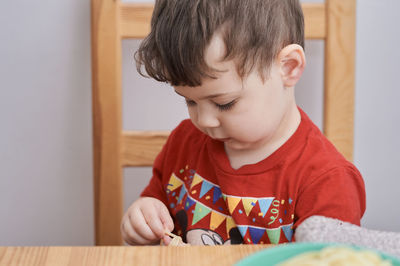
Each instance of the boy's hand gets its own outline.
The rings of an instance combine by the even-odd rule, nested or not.
[[[135,201],[129,208],[123,217],[121,224],[121,230],[122,236],[125,242],[131,245],[146,245],[159,243],[160,239],[167,237],[165,234],[165,230],[172,231],[174,227],[173,221],[165,204],[156,198],[144,197]]]

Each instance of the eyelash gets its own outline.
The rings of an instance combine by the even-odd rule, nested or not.
[[[223,104],[223,105],[215,103],[215,106],[221,111],[227,111],[231,109],[232,109],[232,108],[236,102],[236,100],[234,100],[226,104]],[[186,103],[189,107],[197,105],[195,104],[197,103],[191,100],[185,100]]]
[[[191,100],[187,100],[187,98],[185,101],[187,106],[193,106],[197,104],[193,101]]]
[[[219,104],[215,104],[220,111],[227,111],[231,109],[232,109],[232,108],[236,102],[235,100],[232,101],[226,104],[221,105]]]

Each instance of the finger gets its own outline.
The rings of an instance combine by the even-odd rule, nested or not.
[[[165,207],[161,209],[160,218],[163,225],[163,228],[169,230],[167,231],[172,232],[174,228],[174,223],[170,214],[168,210],[165,206],[162,207]]]
[[[122,236],[125,242],[130,245],[135,245],[142,244],[140,245],[148,244],[149,242],[149,241],[143,238],[134,231],[128,219],[122,226]]]
[[[163,238],[163,241],[164,245],[168,246],[170,243],[172,239],[168,236],[165,235]]]
[[[122,230],[122,237],[125,243],[129,245],[136,245],[140,243],[136,243],[133,239],[132,233],[128,233],[126,229],[125,228],[123,232]]]
[[[164,236],[164,227],[162,222],[161,219],[159,211],[155,208],[142,208],[141,210],[143,214],[145,220],[149,227],[152,231],[152,233],[160,239]]]
[[[153,231],[149,226],[149,225],[146,221],[145,215],[146,214],[142,213],[141,209],[137,209],[133,211],[131,216],[129,216],[129,220],[134,232],[141,238],[145,239],[151,242],[153,242],[160,239]]]

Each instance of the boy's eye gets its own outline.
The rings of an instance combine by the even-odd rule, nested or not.
[[[231,109],[234,105],[236,102],[236,100],[234,100],[226,104],[222,104],[214,103],[217,108],[221,111],[227,111]],[[192,100],[186,99],[185,98],[186,105],[189,107],[195,106],[196,104],[196,102]]]
[[[234,100],[226,104],[221,104],[223,105],[219,104],[215,103],[215,104],[220,111],[227,111],[231,109],[234,105],[236,102],[236,100]]]

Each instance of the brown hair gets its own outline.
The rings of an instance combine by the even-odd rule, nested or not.
[[[180,85],[199,86],[204,78],[215,78],[215,69],[207,65],[204,58],[205,51],[214,33],[220,31],[226,47],[226,53],[223,60],[234,60],[239,76],[243,78],[256,67],[260,74],[264,77],[268,72],[270,66],[282,48],[290,44],[298,44],[304,47],[304,18],[299,0],[156,0],[151,22],[151,32],[143,41],[135,55],[136,62],[139,73],[144,76],[142,65],[149,76],[159,81],[167,82],[174,86]]]

